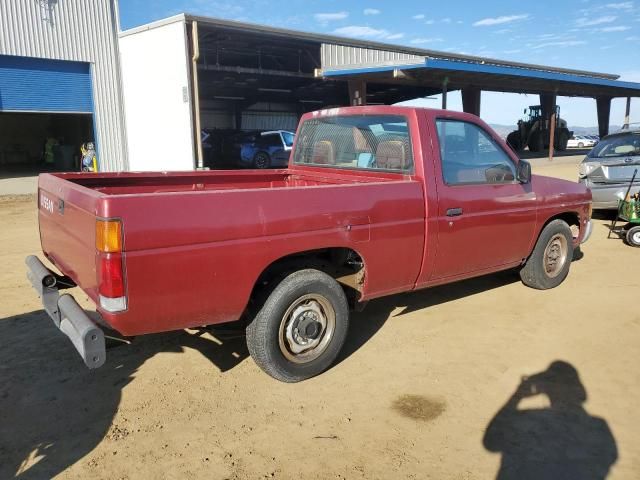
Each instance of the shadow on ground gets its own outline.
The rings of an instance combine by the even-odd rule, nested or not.
[[[531,479],[560,480],[565,479],[604,480],[618,457],[616,443],[607,423],[604,419],[590,415],[582,406],[587,398],[587,392],[580,380],[578,372],[570,363],[555,360],[545,371],[528,377],[524,377],[514,393],[489,423],[482,442],[487,450],[501,453],[501,462],[497,480],[527,480]],[[525,398],[544,394],[548,397],[550,406],[546,408],[532,409],[519,409],[519,403]]]
[[[93,450],[107,434],[120,402],[123,387],[132,381],[137,370],[147,359],[160,352],[183,352],[186,347],[197,349],[223,372],[232,368],[248,356],[244,338],[236,335],[216,335],[217,342],[197,334],[191,334],[184,331],[140,337],[133,344],[108,350],[107,363],[98,370],[88,371],[69,342],[55,327],[43,310],[0,319],[0,478],[39,479],[52,478]]]
[[[222,372],[231,370],[248,356],[245,339],[237,324],[214,330],[215,342],[206,335],[182,331],[138,337],[132,344],[108,350],[106,365],[94,371],[87,370],[66,338],[60,334],[44,312],[40,310],[0,320],[0,439],[0,478],[40,479],[53,477],[92,451],[107,434],[120,403],[123,388],[134,379],[135,374],[145,361],[160,352],[183,352],[186,347],[196,349]],[[520,281],[516,273],[508,271],[417,292],[403,294],[372,301],[363,312],[354,313],[347,342],[337,363],[345,360],[373,337],[397,308],[401,308],[396,317]]]
[[[392,317],[399,317],[417,311],[487,291],[520,281],[517,273],[511,270],[427,289],[386,297],[371,301],[362,312],[352,312],[349,336],[336,364],[343,361],[355,352],[379,331],[390,317],[392,312],[398,308],[403,309]]]

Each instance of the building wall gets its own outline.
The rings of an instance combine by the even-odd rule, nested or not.
[[[377,65],[405,63],[407,64],[424,62],[424,56],[419,56],[405,53],[364,48],[332,44],[322,44],[321,51],[321,64],[323,70],[331,70],[356,66],[361,67],[368,65]]]
[[[0,54],[85,62],[91,63],[94,103],[94,119],[101,169],[107,171],[127,170],[126,141],[121,95],[117,41],[117,12],[114,0],[52,0],[48,9],[42,6],[40,0],[0,0]]]

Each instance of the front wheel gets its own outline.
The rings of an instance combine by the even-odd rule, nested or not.
[[[569,137],[569,135],[567,131],[563,129],[559,133],[556,147],[558,151],[565,151],[567,148]]]
[[[531,255],[520,272],[520,276],[523,283],[528,286],[540,290],[553,288],[562,283],[568,274],[574,250],[572,233],[568,224],[560,219],[549,222],[542,231]]]
[[[269,295],[247,328],[246,332],[248,349],[252,357],[261,369],[274,378],[281,381],[291,383],[307,379],[323,372],[333,363],[343,346],[347,336],[349,317],[349,311],[347,299],[343,290],[336,280],[323,272],[312,269],[305,269],[290,274],[281,281]]]
[[[253,163],[254,168],[259,169],[265,169],[270,167],[270,162],[271,164],[270,158],[268,154],[264,152],[259,152],[254,156]]]

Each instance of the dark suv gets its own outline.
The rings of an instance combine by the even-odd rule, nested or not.
[[[267,131],[258,133],[250,137],[240,145],[239,165],[245,167],[263,169],[261,168],[279,167],[286,168],[288,164],[290,154],[293,144],[295,133],[283,130],[278,130],[274,131]]]

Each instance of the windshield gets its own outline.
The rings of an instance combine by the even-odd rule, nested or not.
[[[635,156],[640,155],[640,132],[629,133],[622,135],[618,135],[600,141],[588,155],[589,158],[602,158]]]
[[[399,115],[353,115],[349,116],[333,116],[313,118],[305,121],[299,131],[294,160],[295,164],[326,166],[334,168],[348,168],[411,172],[413,168],[413,164],[409,131],[406,117]]]
[[[284,141],[285,146],[290,147],[293,145],[294,141],[294,134],[290,132],[283,131],[282,133],[281,131],[283,141]]]

